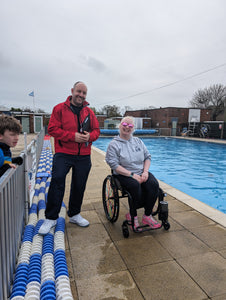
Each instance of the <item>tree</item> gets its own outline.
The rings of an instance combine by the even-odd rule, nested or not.
[[[22,109],[18,108],[11,107],[11,109],[9,110],[16,112],[22,112]]]
[[[91,110],[93,110],[94,114],[97,115],[99,114],[98,110],[94,107],[90,107]]]
[[[102,109],[102,114],[106,114],[108,118],[112,117],[116,117],[121,116],[120,109],[121,108],[115,105],[111,106],[112,105],[105,105]]]
[[[44,113],[46,112],[42,109],[38,108],[37,111],[37,113]]]
[[[123,106],[125,107],[121,109],[121,113],[123,117],[127,111],[132,111],[133,110],[132,107],[128,106]]]
[[[35,111],[33,110],[29,107],[24,107],[23,106],[22,111],[27,112],[33,113]]]
[[[29,107],[25,107],[19,108],[11,107],[11,111],[18,112],[28,112],[33,113],[36,112]],[[37,108],[36,111],[38,113],[46,113],[43,109]]]
[[[199,108],[205,108],[210,109],[212,110],[212,114],[211,118],[214,122],[215,121],[218,115],[222,113],[224,110],[224,102],[226,98],[226,87],[221,84],[217,84],[213,85],[208,88],[203,89],[199,89],[193,96],[192,100],[189,102],[192,107]]]

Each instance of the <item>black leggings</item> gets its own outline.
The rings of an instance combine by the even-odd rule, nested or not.
[[[144,211],[145,215],[149,216],[152,212],[154,206],[157,199],[159,187],[158,181],[156,179],[153,175],[154,174],[149,173],[148,180],[144,182],[141,184],[136,180],[134,178],[121,175],[117,175],[117,177],[120,182],[120,183],[124,189],[128,191],[131,196],[132,205],[130,205],[130,212],[131,216],[137,216],[137,212],[136,209],[142,207],[144,207]]]

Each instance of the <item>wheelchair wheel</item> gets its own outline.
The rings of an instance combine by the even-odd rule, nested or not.
[[[169,230],[170,228],[170,223],[168,222],[163,222],[163,226],[165,230]]]
[[[103,205],[106,217],[109,221],[113,223],[117,221],[119,213],[119,200],[118,191],[114,182],[114,181],[113,177],[109,175],[109,176],[106,177],[103,183],[102,191],[102,195]]]
[[[122,225],[122,232],[124,237],[127,238],[129,237],[129,230],[127,225],[127,221],[124,221]]]

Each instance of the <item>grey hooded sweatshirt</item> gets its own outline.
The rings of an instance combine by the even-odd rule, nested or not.
[[[148,159],[151,160],[151,156],[147,149],[142,140],[137,137],[132,137],[128,140],[124,140],[118,136],[113,138],[109,145],[107,150],[105,159],[108,164],[113,171],[114,174],[119,174],[115,170],[119,165],[123,167],[129,171],[139,175],[141,175],[143,172],[144,161]]]

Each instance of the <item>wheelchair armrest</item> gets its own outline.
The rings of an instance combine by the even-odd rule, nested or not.
[[[125,188],[122,187],[120,182],[117,177],[117,175],[113,174],[113,170],[111,168],[111,171],[112,177],[114,181],[114,185],[115,185],[117,189],[121,191],[123,198],[125,195],[126,197],[128,193]]]
[[[121,190],[121,192],[123,188],[122,187],[119,180],[117,179],[117,175],[112,175],[113,179],[114,179],[114,183],[117,189]]]
[[[117,177],[117,175],[112,175],[113,179],[114,179],[114,183],[117,189],[121,191],[122,195],[122,197],[128,196],[127,195],[128,193],[125,188],[122,187],[120,182]]]

